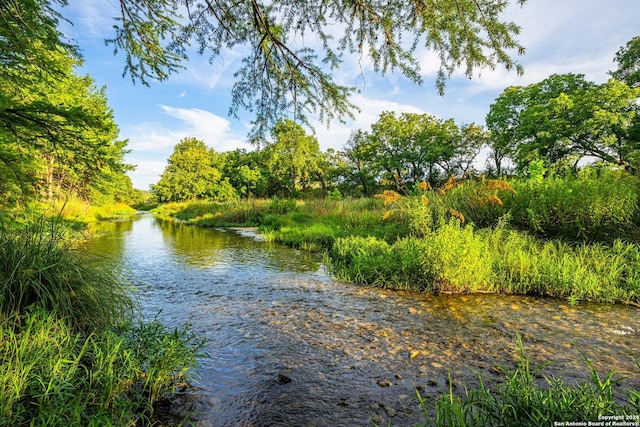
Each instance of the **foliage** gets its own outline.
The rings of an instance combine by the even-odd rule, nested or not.
[[[170,331],[155,321],[140,325],[126,324],[89,333],[79,332],[71,328],[65,320],[40,308],[33,308],[15,317],[0,317],[0,342],[4,343],[0,356],[0,425],[45,425],[58,426],[81,425],[152,425],[154,405],[162,399],[181,390],[187,385],[191,375],[189,371],[201,355],[202,343],[186,328]]]
[[[18,232],[0,230],[0,316],[11,317],[24,313],[28,307],[38,307],[69,321],[77,328],[96,327],[109,325],[129,314],[132,306],[127,287],[113,269],[107,267],[104,260],[90,258],[74,251],[69,243],[60,232],[55,222],[43,220]]]
[[[232,50],[243,54],[242,66],[236,71],[230,112],[235,114],[241,107],[255,112],[254,136],[261,137],[285,114],[290,112],[304,123],[308,113],[317,113],[321,119],[344,118],[354,107],[348,99],[354,88],[341,85],[334,80],[332,71],[341,65],[345,54],[370,57],[376,71],[382,73],[397,70],[417,85],[422,83],[419,61],[415,57],[415,50],[419,44],[435,52],[441,62],[436,84],[441,94],[447,78],[458,68],[471,78],[477,68],[501,66],[521,72],[521,66],[512,59],[509,52],[524,53],[516,38],[520,30],[514,23],[502,21],[501,16],[509,2],[458,2],[449,0],[435,3],[427,7],[420,1],[379,2],[370,0],[352,3],[313,1],[246,2],[185,0],[154,0],[141,3],[131,0],[120,0],[121,13],[115,26],[115,36],[109,41],[115,49],[124,51],[126,56],[125,72],[144,83],[151,79],[163,80],[180,68],[190,44],[195,43],[200,54],[207,54],[211,61]],[[312,33],[318,41],[315,47],[304,41]]]
[[[386,184],[388,188],[406,194],[423,180],[435,185],[443,176],[469,174],[472,170],[472,164],[481,147],[486,143],[488,137],[484,128],[473,123],[459,127],[453,119],[443,120],[430,115],[403,113],[398,118],[394,112],[383,112],[376,123],[372,124],[370,132],[359,131],[353,132],[343,154],[352,170],[346,177],[352,185],[360,186],[365,194],[369,195],[380,186],[376,181]]]
[[[605,416],[637,415],[638,411],[637,402],[633,402],[631,394],[627,403],[623,404],[616,401],[613,390],[623,379],[613,371],[603,377],[598,374],[589,360],[582,354],[590,370],[590,381],[576,384],[568,384],[561,380],[541,375],[544,365],[532,368],[529,359],[525,352],[521,337],[517,335],[518,365],[513,371],[504,369],[505,381],[497,385],[495,392],[482,382],[478,389],[465,390],[463,398],[456,396],[450,387],[449,393],[440,397],[435,404],[435,417],[430,417],[427,403],[418,395],[419,400],[429,424],[439,426],[533,426],[577,423],[600,420]],[[544,378],[544,384],[540,386],[539,377]]]
[[[618,64],[618,69],[610,73],[613,78],[625,82],[630,87],[635,88],[640,86],[640,36],[637,36],[632,39],[623,47],[619,49],[614,58],[614,62]]]
[[[158,183],[152,186],[152,190],[157,196],[160,202],[176,202],[201,198],[209,198],[213,200],[226,201],[235,199],[237,196],[229,181],[222,178],[221,171],[222,167],[221,158],[213,149],[208,149],[203,141],[193,138],[184,138],[174,147],[174,151],[168,160],[168,164]]]
[[[273,129],[272,133],[273,141],[264,148],[264,157],[265,165],[269,173],[273,194],[278,194],[282,196],[293,196],[297,194],[298,189],[306,189],[312,176],[318,176],[322,178],[320,171],[321,155],[319,144],[315,137],[307,134],[301,126],[293,121],[286,119],[278,122]]]
[[[433,116],[424,114],[415,114],[403,113],[398,119],[394,113],[382,112],[378,121],[372,125],[370,137],[374,147],[376,159],[380,169],[384,171],[384,178],[388,181],[393,183],[394,189],[401,191],[424,180],[433,181],[439,164],[453,157],[458,129],[452,119],[444,121]]]
[[[130,320],[134,312],[134,303],[126,282],[107,260],[92,258],[71,244],[58,222],[42,219],[37,223],[19,230],[0,229],[0,393],[0,425],[122,425],[151,424],[154,405],[160,400],[182,390],[189,384],[190,372],[200,354],[203,343],[186,328],[171,331],[155,321],[134,325]]]
[[[511,182],[516,194],[504,198],[504,213],[509,212],[512,225],[545,237],[556,238],[558,237],[574,241],[602,241],[609,242],[616,238],[635,238],[639,211],[640,194],[638,192],[638,179],[620,171],[594,168],[585,168],[576,175],[570,174],[564,177],[552,175],[540,180],[534,177],[524,180],[515,180]]]
[[[2,53],[3,72],[0,78],[0,205],[9,206],[44,196],[52,199],[60,193],[73,193],[88,200],[96,194],[114,195],[121,188],[131,185],[125,173],[133,168],[124,162],[127,141],[117,141],[118,130],[106,100],[104,88],[98,88],[90,77],[77,75],[75,70],[81,65],[72,46],[59,40],[60,36],[55,27],[60,16],[46,2],[30,0],[25,2],[3,2],[0,8],[0,44],[7,48]]]
[[[522,170],[533,160],[544,160],[548,166],[572,161],[576,170],[578,162],[584,158],[595,158],[607,163],[621,166],[631,171],[637,171],[637,159],[640,143],[634,132],[639,110],[636,101],[640,95],[639,88],[632,88],[621,82],[615,80],[599,85],[586,81],[582,75],[567,74],[552,76],[538,83],[523,87],[508,87],[491,106],[485,122],[492,134],[491,141],[496,168],[500,172],[502,159],[510,156]]]
[[[583,300],[607,302],[640,302],[640,272],[635,261],[640,255],[637,245],[617,241],[610,247],[599,245],[583,245],[575,247],[555,241],[541,242],[525,234],[504,228],[504,224],[494,229],[475,231],[471,225],[461,226],[458,220],[453,219],[421,237],[409,236],[390,245],[375,238],[350,237],[338,238],[329,255],[334,274],[342,280],[377,286],[438,292],[496,292],[559,297],[574,302]]]

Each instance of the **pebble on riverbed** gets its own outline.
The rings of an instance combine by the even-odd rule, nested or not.
[[[392,385],[392,382],[387,379],[382,379],[377,382],[377,384],[381,387],[388,387]]]

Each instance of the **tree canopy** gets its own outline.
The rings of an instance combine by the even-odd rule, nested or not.
[[[118,131],[103,88],[98,88],[91,77],[75,74],[81,62],[74,47],[64,39],[57,29],[58,21],[63,18],[53,9],[52,4],[65,4],[64,1],[26,0],[18,2],[11,0],[0,2],[0,62],[2,66],[0,77],[0,204],[13,203],[45,195],[51,197],[60,190],[88,199],[97,194],[114,196],[118,192],[131,190],[131,183],[125,173],[133,167],[124,163],[127,141],[117,141]]]
[[[640,109],[636,101],[640,96],[640,88],[632,88],[622,82],[612,79],[606,83],[599,85],[585,80],[583,75],[575,74],[551,75],[539,83],[523,87],[511,87],[506,89],[491,106],[486,119],[487,126],[492,133],[492,146],[496,160],[508,155],[521,167],[525,167],[533,160],[541,159],[550,164],[571,161],[575,164],[586,157],[596,158],[606,163],[618,165],[636,172],[639,166],[637,162],[640,143],[636,131]]]
[[[196,138],[183,138],[174,148],[173,152],[168,159],[168,164],[158,183],[152,186],[153,191],[161,202],[175,202],[207,198],[225,201],[236,197],[235,192],[227,180],[222,177],[223,160],[222,156],[206,146],[204,142]]]
[[[154,79],[163,80],[184,67],[190,46],[195,43],[198,52],[214,60],[229,50],[245,52],[241,67],[236,72],[230,114],[237,114],[241,108],[255,113],[255,136],[264,136],[281,117],[288,116],[305,123],[308,113],[327,120],[348,116],[355,107],[348,99],[354,88],[335,81],[333,71],[349,56],[370,58],[376,72],[400,71],[415,84],[424,83],[419,63],[415,56],[417,48],[422,46],[435,52],[441,64],[435,85],[442,94],[448,76],[459,69],[470,78],[476,69],[501,65],[521,73],[523,69],[511,56],[525,52],[516,38],[520,30],[514,23],[505,21],[500,17],[510,1],[445,0],[434,2],[419,0],[296,1],[276,0],[265,1],[199,0],[120,0],[114,36],[108,41],[116,51],[125,52],[124,74],[145,84]],[[66,0],[10,0],[0,3],[0,42],[2,60],[22,64],[34,61],[44,64],[44,60],[22,44],[25,39],[41,39],[44,51],[59,47],[71,48],[58,31],[57,24],[61,17],[53,6],[66,5]],[[512,0],[522,6],[526,0]]]
[[[633,87],[640,87],[640,36],[636,36],[631,40],[617,52],[614,58],[614,62],[618,64],[618,69],[610,73],[613,78],[624,82]]]

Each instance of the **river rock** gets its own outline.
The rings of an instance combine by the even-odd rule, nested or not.
[[[292,380],[291,378],[287,376],[282,374],[278,374],[278,383],[281,384],[286,384],[292,382]]]

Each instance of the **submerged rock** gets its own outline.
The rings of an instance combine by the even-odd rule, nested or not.
[[[282,374],[278,374],[278,383],[281,384],[286,384],[292,382],[292,380],[291,378],[287,376]]]

